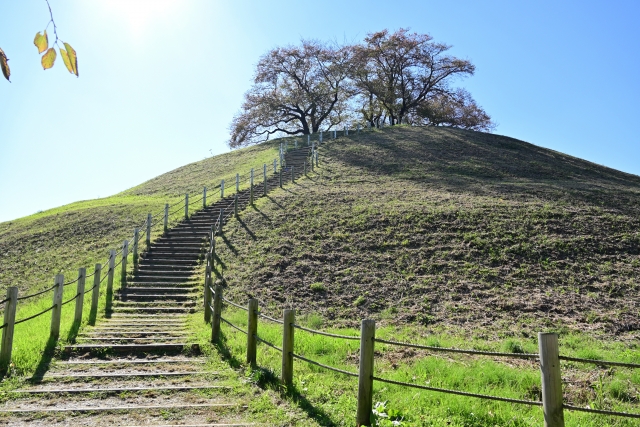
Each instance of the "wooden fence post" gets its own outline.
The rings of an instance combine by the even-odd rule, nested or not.
[[[128,257],[129,243],[126,239],[125,241],[124,239],[122,252],[121,273],[121,289],[125,289],[127,284],[127,263]]]
[[[240,192],[239,191],[239,187],[240,183],[239,175],[237,172],[236,177],[236,193]]]
[[[189,193],[185,193],[184,196],[184,219],[189,219]]]
[[[283,186],[283,177],[282,179],[283,169],[281,165],[280,169],[279,180],[279,185],[281,189]]]
[[[98,308],[99,298],[99,291],[101,279],[101,271],[102,267],[99,263],[95,265],[94,276],[94,286],[92,292],[91,308],[91,312],[96,313]]]
[[[74,323],[80,324],[82,320],[83,309],[84,297],[84,293],[86,277],[86,268],[80,268],[78,272],[77,291],[75,302]]]
[[[294,167],[292,164],[291,169],[291,182],[294,183],[295,183],[294,176]]]
[[[254,202],[254,188],[253,190],[254,182],[254,169],[252,168],[250,172],[250,205],[253,206]]]
[[[237,219],[238,217],[238,193],[235,193],[234,202],[234,215]]]
[[[146,238],[146,250],[148,251],[150,250],[151,240],[152,217],[152,216],[151,212],[150,214],[149,212],[147,216]]]
[[[203,209],[206,208],[207,203],[206,202],[207,193],[207,189],[205,185],[203,188]]]
[[[263,165],[263,175],[264,189],[263,196],[266,196],[267,194],[267,167],[266,163],[264,164]]]
[[[310,136],[308,133],[307,138],[307,146],[311,145],[310,144]]]
[[[323,135],[322,131],[320,131],[319,138],[319,144],[323,142]]]
[[[134,232],[133,245],[132,251],[133,265],[134,271],[137,271],[138,267],[138,246],[139,234],[139,230],[138,228],[134,228]]]
[[[542,385],[542,396],[544,419],[544,427],[564,427],[563,404],[562,384],[559,355],[558,339],[558,335],[554,333],[538,333],[540,362]]]
[[[212,342],[216,342],[219,340],[220,330],[220,322],[222,307],[222,303],[223,293],[222,286],[218,285],[215,288],[213,299],[213,303],[212,322],[211,320],[212,328],[212,334],[211,338]]]
[[[296,138],[294,141],[294,146],[296,150],[298,147],[298,143]]]
[[[64,287],[64,277],[61,273],[55,276],[55,286],[53,296],[53,303],[54,307],[52,310],[50,336],[55,339],[59,338],[60,327],[60,323],[62,306],[62,302]]]
[[[165,233],[168,231],[168,224],[169,208],[169,204],[167,203],[165,204],[164,217],[164,224],[163,229]]]
[[[281,380],[284,385],[291,386],[293,382],[293,362],[294,340],[294,328],[293,324],[295,323],[295,310],[289,309],[285,309],[283,315],[283,330],[282,353],[282,376]]]
[[[107,273],[108,274],[107,283],[107,294],[112,294],[113,290],[113,285],[115,269],[115,261],[116,251],[112,249],[111,251],[110,249],[109,262],[109,269]]]
[[[2,331],[2,338],[0,350],[0,372],[5,373],[7,372],[11,362],[13,339],[18,293],[18,287],[7,287],[7,300],[4,310],[4,323],[5,327]]]
[[[307,176],[307,168],[306,159],[303,164],[304,172],[304,176]]]
[[[318,164],[318,152],[316,149],[314,153],[315,161],[315,165],[317,168]]]
[[[372,400],[374,364],[374,352],[375,324],[375,320],[363,320],[361,324],[360,353],[357,412],[356,419],[356,425],[361,426],[369,426],[373,407]]]
[[[222,234],[222,230],[224,217],[224,208],[221,208],[220,211],[219,221],[218,228],[218,233],[221,234]]]
[[[252,368],[256,368],[257,348],[258,308],[258,299],[250,299],[248,303],[247,345],[247,363],[249,363]]]
[[[277,172],[277,159],[274,159],[273,164],[273,173],[276,174]]]
[[[221,180],[220,189],[220,199],[223,199],[224,197],[224,179]]]
[[[211,316],[211,307],[210,309],[211,301],[211,291],[210,291],[212,271],[211,266],[212,254],[208,251],[206,255],[207,260],[207,264],[205,273],[204,288],[204,319],[206,323],[210,322]]]

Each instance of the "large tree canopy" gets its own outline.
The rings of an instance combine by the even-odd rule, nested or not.
[[[319,131],[322,124],[326,130],[342,121],[341,114],[346,108],[347,91],[345,87],[347,78],[347,69],[350,53],[349,48],[333,48],[319,42],[303,41],[301,46],[292,46],[274,49],[262,57],[258,63],[252,88],[246,93],[242,109],[232,120],[230,147],[237,147],[264,140],[274,133],[294,134],[308,134]]]
[[[340,47],[332,46],[316,41],[302,41],[301,45],[273,49],[259,59],[256,69],[253,85],[246,94],[241,110],[234,117],[230,127],[231,135],[229,146],[234,148],[266,140],[273,134],[297,135],[313,133],[353,122],[377,124],[388,121],[392,125],[403,123],[415,125],[442,125],[489,131],[495,127],[490,118],[475,102],[469,93],[452,85],[457,78],[473,75],[475,68],[470,62],[447,54],[451,46],[433,42],[430,35],[413,33],[401,28],[393,34],[385,30],[367,35],[362,44]]]

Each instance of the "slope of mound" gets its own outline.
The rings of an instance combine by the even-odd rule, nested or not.
[[[147,213],[153,213],[155,222],[162,216],[165,203],[175,203],[188,192],[193,202],[200,197],[204,185],[210,189],[208,201],[218,200],[220,180],[225,179],[229,183],[227,193],[235,191],[235,173],[248,173],[251,167],[261,168],[263,163],[271,163],[277,156],[277,141],[257,146],[220,155],[187,165],[167,173],[117,195],[100,199],[78,202],[0,224],[0,292],[3,296],[7,286],[18,286],[20,294],[50,287],[55,274],[62,272],[67,277],[76,277],[78,267],[86,267],[90,272],[96,262],[104,263],[108,256],[108,249],[120,247],[124,239],[131,239],[134,227],[139,226],[146,220]],[[184,210],[180,210],[172,216],[173,223],[182,217]],[[153,235],[158,235],[162,230],[161,223],[153,229]],[[192,204],[191,211],[201,208],[201,202]]]
[[[318,173],[260,201],[230,226],[219,246],[230,294],[243,301],[250,294],[275,312],[286,305],[317,313],[337,324],[353,325],[368,316],[391,322],[463,326],[478,333],[529,334],[542,328],[594,330],[609,334],[636,336],[640,326],[637,276],[640,272],[640,178],[507,137],[452,129],[396,127],[330,142],[322,146]]]

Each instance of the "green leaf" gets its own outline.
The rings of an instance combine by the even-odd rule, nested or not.
[[[8,65],[8,59],[5,54],[4,52],[0,47],[0,68],[2,68],[2,71],[5,78],[10,82],[10,69]]]
[[[42,57],[41,62],[44,70],[51,68],[54,64],[57,55],[55,50],[53,49],[55,48],[51,48],[47,50],[47,51]]]
[[[69,71],[70,73],[74,73],[73,68],[70,61],[69,56],[66,50],[62,48],[60,48],[60,53],[64,63],[66,67]]]
[[[64,45],[70,62],[71,68],[72,69],[68,70],[77,76],[79,76],[78,70],[77,57],[76,51],[67,43],[65,41]],[[69,66],[66,67],[69,68]]]
[[[34,39],[34,45],[38,48],[38,52],[41,53],[48,49],[48,38],[46,30],[45,29],[44,34],[44,35],[39,32],[36,35]]]

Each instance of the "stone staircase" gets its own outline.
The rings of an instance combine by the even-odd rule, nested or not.
[[[255,425],[245,422],[246,401],[233,392],[239,381],[237,375],[225,362],[203,357],[197,344],[190,341],[186,316],[200,308],[203,283],[203,278],[193,276],[203,261],[208,242],[208,234],[224,208],[224,223],[233,217],[235,197],[229,196],[196,213],[165,233],[140,258],[137,270],[115,297],[111,314],[92,327],[87,327],[78,334],[76,343],[65,347],[61,355],[53,360],[23,388],[13,391],[11,397],[0,404],[0,425],[23,426],[91,426],[156,425],[238,426]],[[288,152],[285,158],[287,167],[293,166],[296,178],[303,174],[303,164],[310,151],[306,147]],[[238,210],[249,206],[250,193],[248,189],[238,193]],[[274,173],[267,181],[267,192],[279,187],[280,177]],[[264,184],[254,185],[254,198],[263,196]],[[286,169],[282,179],[290,183],[291,171]]]

